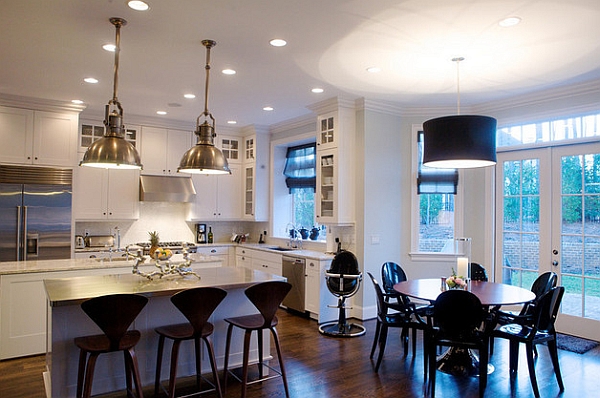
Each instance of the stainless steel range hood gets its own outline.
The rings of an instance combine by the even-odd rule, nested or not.
[[[140,178],[140,201],[167,202],[190,202],[194,201],[196,193],[191,177],[148,176],[143,174]]]

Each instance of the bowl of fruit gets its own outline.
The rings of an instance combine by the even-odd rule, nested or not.
[[[173,254],[171,250],[169,249],[158,248],[156,251],[158,252],[157,259],[163,261],[167,260],[171,258]]]

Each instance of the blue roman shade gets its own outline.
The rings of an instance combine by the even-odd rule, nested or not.
[[[423,166],[423,138],[424,136],[423,131],[418,131],[418,164],[417,187],[417,194],[457,194],[458,176],[458,169],[451,169],[435,168]]]
[[[286,162],[284,172],[285,177],[286,175],[286,183],[291,193],[294,188],[309,188],[316,189],[316,144],[312,143],[287,148]]]

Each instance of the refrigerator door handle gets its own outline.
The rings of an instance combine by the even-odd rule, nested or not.
[[[17,218],[16,243],[17,241],[16,248],[16,260],[21,262],[22,258],[21,252],[22,253],[23,252],[22,247],[23,249],[23,234],[21,233],[23,225],[22,220],[22,215],[23,211],[22,206],[17,206]]]

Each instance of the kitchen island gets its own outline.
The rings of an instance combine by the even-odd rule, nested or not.
[[[153,329],[159,326],[187,321],[170,302],[171,295],[184,289],[203,286],[221,287],[229,293],[210,319],[215,325],[213,340],[218,367],[222,368],[224,358],[226,331],[225,317],[244,315],[258,312],[244,294],[244,289],[253,284],[273,280],[284,280],[284,278],[270,274],[244,268],[217,267],[196,270],[201,279],[191,275],[185,277],[172,276],[151,280],[132,274],[115,274],[44,280],[48,302],[47,323],[48,327],[47,358],[48,371],[44,376],[47,391],[51,397],[75,397],[77,377],[78,351],[73,342],[74,337],[100,333],[99,329],[80,308],[80,303],[89,298],[116,293],[134,293],[143,295],[149,298],[148,304],[136,319],[133,327],[141,332],[142,337],[135,349],[138,359],[142,384],[147,385],[153,384],[154,380],[158,338]],[[92,395],[124,389],[125,383],[122,353],[102,354],[96,366]],[[180,350],[178,377],[194,374],[193,346]],[[230,362],[234,367],[242,363],[242,336],[233,335]],[[270,354],[269,334],[264,335],[264,356],[268,359]],[[203,357],[202,364],[203,373],[210,370],[208,359]],[[251,361],[258,358],[256,343],[251,350]],[[163,361],[162,375],[168,375],[168,361]]]

